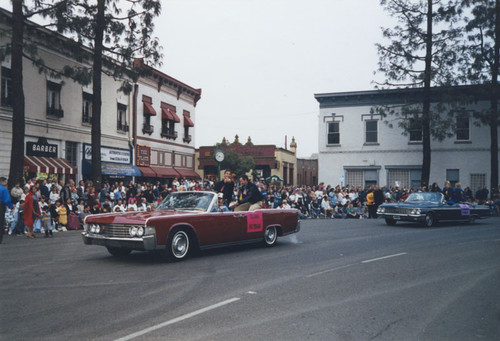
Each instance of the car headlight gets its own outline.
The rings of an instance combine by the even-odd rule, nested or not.
[[[413,209],[411,212],[412,215],[420,215],[421,211],[420,209]]]
[[[384,207],[380,207],[377,209],[377,213],[384,213],[385,212],[385,208]]]
[[[96,224],[91,224],[90,227],[90,232],[92,233],[96,233],[96,234],[100,233],[100,225]]]
[[[141,237],[145,234],[143,233],[145,232],[143,227],[138,227],[137,229],[136,236],[140,238]]]
[[[129,233],[131,237],[135,237],[137,234],[137,230],[138,230],[136,226],[133,226],[129,228]]]

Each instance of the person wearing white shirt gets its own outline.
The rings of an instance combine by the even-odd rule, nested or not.
[[[148,211],[148,206],[146,198],[143,197],[141,200],[141,202],[138,206],[138,211]]]
[[[116,205],[113,208],[113,212],[125,212],[127,210],[125,206],[123,204],[122,200],[118,200]]]
[[[329,197],[326,195],[325,195],[322,200],[321,205],[322,213],[324,214],[325,218],[329,217],[333,218],[333,208],[331,205],[331,203]]]
[[[135,199],[131,199],[129,205],[128,203],[127,211],[137,211],[138,209],[136,202],[136,200]]]

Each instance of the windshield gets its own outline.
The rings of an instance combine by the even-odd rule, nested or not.
[[[441,203],[444,196],[440,193],[434,192],[417,192],[419,193],[414,193],[410,194],[406,200],[406,202],[424,202]]]
[[[215,195],[214,193],[204,192],[175,192],[168,195],[160,204],[157,209],[164,210],[172,209],[185,210],[194,210],[207,211]]]

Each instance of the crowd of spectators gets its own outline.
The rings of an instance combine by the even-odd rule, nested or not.
[[[214,190],[216,183],[210,180],[175,179],[168,185],[158,182],[105,182],[100,191],[96,192],[92,181],[81,181],[77,184],[71,179],[65,183],[55,178],[50,181],[32,178],[25,185],[18,184],[9,191],[15,209],[6,211],[6,222],[10,234],[24,234],[25,230],[22,215],[24,201],[31,188],[35,187],[40,216],[34,223],[34,232],[44,232],[47,237],[53,232],[85,228],[82,221],[87,215],[111,212],[142,211],[154,210],[167,194],[174,191],[193,190]],[[499,200],[499,192],[497,188],[490,193],[486,188],[478,189],[475,193],[469,188],[462,189],[458,182],[454,187],[447,181],[441,189],[435,182],[430,188],[389,187],[369,186],[332,186],[321,183],[317,186],[282,186],[278,183],[267,183],[262,179],[254,182],[259,189],[264,199],[263,208],[295,208],[299,210],[301,219],[327,218],[336,219],[353,219],[376,218],[376,209],[381,203],[404,201],[410,193],[418,191],[442,192],[448,202],[467,202],[493,205],[497,207]],[[233,199],[235,199],[238,189],[237,182],[234,187]]]

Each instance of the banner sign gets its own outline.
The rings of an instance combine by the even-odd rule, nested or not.
[[[125,164],[131,164],[132,162],[130,149],[122,149],[105,147],[101,147],[101,161],[104,162],[120,163]],[[90,144],[84,144],[84,160],[92,161],[92,148]]]
[[[263,230],[263,216],[261,211],[256,211],[252,212],[248,212],[247,215],[247,231],[248,233],[255,232],[259,232]]]
[[[141,145],[137,145],[136,152],[136,165],[139,166],[143,166],[147,167],[150,166],[151,160],[151,147],[149,146]]]

